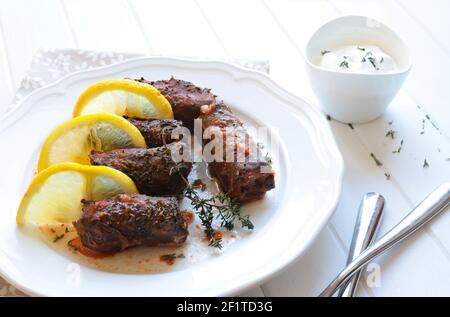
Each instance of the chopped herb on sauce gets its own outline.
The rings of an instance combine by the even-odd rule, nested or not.
[[[63,238],[64,238],[65,234],[60,234],[62,235],[56,235],[53,240],[53,243],[55,243]]]
[[[339,67],[348,69],[349,67],[348,61],[344,60],[345,61],[342,61],[340,65],[339,66]]]
[[[177,255],[176,253],[172,253],[168,254],[162,255],[160,257],[160,261],[165,262],[169,265],[173,265],[174,264],[176,259],[185,258],[185,255],[182,253]]]

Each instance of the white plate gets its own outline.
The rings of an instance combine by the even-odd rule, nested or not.
[[[141,58],[98,69],[79,72],[68,76],[54,84],[34,92],[15,108],[0,117],[0,147],[2,151],[0,158],[0,192],[1,210],[0,233],[0,273],[11,283],[29,294],[54,296],[210,296],[235,294],[264,280],[284,268],[303,253],[327,222],[335,208],[340,194],[343,171],[343,161],[328,125],[320,112],[303,100],[290,94],[275,83],[266,75],[222,62],[210,61],[197,61],[167,58]],[[104,272],[87,267],[74,265],[69,258],[57,252],[42,241],[29,236],[16,227],[15,216],[19,202],[31,179],[40,147],[47,135],[60,123],[70,118],[72,109],[78,95],[90,84],[101,79],[126,77],[137,78],[143,76],[151,80],[168,78],[172,75],[193,82],[200,86],[212,88],[215,93],[226,101],[250,125],[266,125],[278,133],[278,140],[281,145],[279,154],[271,153],[276,169],[276,189],[270,192],[264,200],[245,207],[245,211],[251,213],[255,226],[255,231],[229,245],[222,254],[210,256],[189,265],[179,265],[164,273],[138,274],[121,274]],[[73,281],[76,272],[77,284]]]

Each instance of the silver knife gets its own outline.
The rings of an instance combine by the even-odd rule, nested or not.
[[[375,193],[368,193],[364,195],[360,205],[350,248],[347,261],[347,264],[351,263],[358,256],[372,243],[382,218],[385,201],[384,197],[382,195]],[[337,297],[353,297],[356,291],[357,286],[363,267],[345,284],[340,288]]]

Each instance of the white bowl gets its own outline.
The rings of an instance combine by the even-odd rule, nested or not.
[[[382,114],[400,89],[412,66],[410,55],[404,41],[393,31],[382,23],[370,18],[362,16],[345,16],[330,21],[317,30],[308,42],[305,55],[308,75],[313,89],[324,111],[335,119],[347,123],[363,123],[374,120]],[[325,69],[319,66],[323,50],[331,50],[346,45],[375,45],[394,58],[399,68],[395,71],[386,73],[374,73],[368,74],[344,72]]]

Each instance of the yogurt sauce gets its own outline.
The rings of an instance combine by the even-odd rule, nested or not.
[[[321,52],[322,57],[320,63],[320,67],[327,69],[338,71],[369,74],[374,73],[388,73],[398,69],[396,62],[390,55],[386,54],[383,50],[376,46],[370,45],[350,45],[346,46],[343,46],[335,50],[325,50]]]

